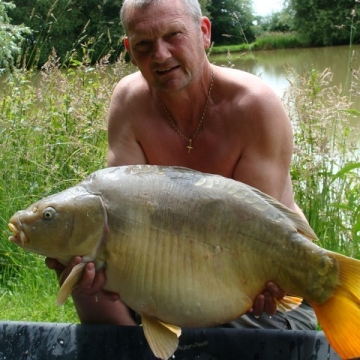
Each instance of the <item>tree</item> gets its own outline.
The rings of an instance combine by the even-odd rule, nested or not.
[[[117,57],[122,48],[121,38],[123,31],[121,27],[119,18],[120,0],[89,0],[85,1],[65,0],[14,0],[17,5],[16,9],[12,10],[11,15],[15,23],[23,22],[33,30],[33,34],[24,45],[23,50],[23,57],[29,67],[34,66],[40,66],[45,63],[54,48],[62,63],[76,64],[77,61],[94,62],[107,54]]]
[[[209,16],[207,9],[208,3],[212,0],[199,0],[200,5],[202,10],[202,14],[205,16]]]
[[[294,30],[293,25],[293,19],[289,11],[290,10],[286,8],[278,12],[274,12],[269,15],[263,17],[259,16],[257,19],[258,24],[262,32],[266,31],[269,32],[288,32]]]
[[[356,9],[358,5],[358,1],[350,0],[289,0],[288,8],[293,12],[295,28],[302,37],[307,45],[316,45],[314,46],[346,44],[359,38],[359,31],[356,26],[357,24],[357,13]]]
[[[254,19],[252,9],[252,0],[224,0],[220,1],[212,0],[207,7],[212,24],[212,39],[216,45],[227,44],[236,44],[248,42],[252,42],[255,38],[252,26],[252,22]]]
[[[31,33],[30,29],[22,25],[11,25],[11,20],[8,15],[8,10],[15,8],[15,4],[5,2],[2,0],[0,0],[0,74],[12,68],[15,64],[17,55],[19,55],[21,50],[21,43],[24,39],[23,35]]]

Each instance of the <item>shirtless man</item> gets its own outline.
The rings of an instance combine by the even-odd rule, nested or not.
[[[124,78],[115,87],[110,106],[108,120],[108,166],[136,164],[178,165],[209,173],[218,174],[244,182],[270,195],[285,205],[303,215],[294,202],[289,169],[292,152],[292,131],[290,122],[280,101],[274,92],[256,76],[237,70],[215,66],[209,62],[205,50],[209,48],[211,41],[211,24],[208,18],[202,17],[198,0],[125,0],[121,12],[121,18],[127,35],[124,42],[133,64],[140,70]],[[109,294],[102,290],[105,279],[104,272],[95,272],[94,265],[90,263],[72,295],[81,321],[85,323],[101,323],[131,325],[135,324],[132,312],[121,302],[116,294]],[[305,304],[297,310],[285,314],[277,312],[273,297],[281,299],[285,293],[270,281],[257,297],[250,312],[228,326],[248,327],[315,329],[316,319],[312,309]],[[65,270],[52,259],[47,259],[47,265],[51,268],[64,272],[64,278],[81,259],[77,256]],[[260,315],[264,312],[272,316]]]

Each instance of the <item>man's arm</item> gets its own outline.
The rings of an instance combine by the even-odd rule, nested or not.
[[[292,209],[294,204],[292,186],[289,171],[293,148],[293,135],[291,123],[280,100],[272,90],[265,85],[261,86],[257,85],[250,95],[246,95],[242,105],[245,109],[244,114],[247,118],[244,122],[244,149],[234,171],[234,179],[248,184],[273,197],[280,202]]]
[[[133,108],[135,101],[131,99],[133,89],[136,83],[136,78],[140,76],[139,73],[134,73],[124,78],[119,82],[114,90],[111,100],[108,115],[107,129],[108,137],[108,145],[107,166],[117,166],[137,164],[145,164],[148,162],[145,154],[134,133],[132,120],[135,112]]]
[[[290,121],[282,105],[280,100],[272,90],[264,86],[257,95],[251,97],[252,103],[248,103],[251,124],[247,130],[250,134],[245,138],[249,139],[244,151],[234,171],[234,179],[248,184],[271,196],[300,215],[306,222],[306,218],[294,201],[292,185],[289,171],[293,148],[293,135]],[[255,316],[260,316],[264,311],[269,315],[276,314],[276,305],[272,298],[279,300],[285,296],[285,292],[274,283],[270,281],[266,284],[264,292],[257,296],[251,310]]]

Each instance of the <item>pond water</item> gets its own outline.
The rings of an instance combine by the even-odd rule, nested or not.
[[[287,64],[294,68],[296,72],[300,74],[308,70],[315,69],[321,72],[327,68],[329,68],[333,74],[333,84],[336,85],[342,84],[345,89],[349,84],[349,77],[352,69],[358,70],[360,66],[360,45],[351,47],[346,46],[298,49],[287,49],[260,51],[253,52],[253,58],[239,53],[231,54],[229,59],[226,55],[213,55],[209,58],[212,62],[221,65],[228,65],[229,61],[236,68],[244,70],[259,76],[281,96],[285,89],[289,87],[289,83],[286,79],[285,67]],[[356,108],[360,111],[360,99],[356,104]]]
[[[254,51],[252,57],[246,54],[236,53],[228,55],[211,55],[210,59],[214,64],[229,66],[229,64],[235,68],[243,70],[254,74],[260,77],[281,97],[290,85],[286,77],[286,65],[292,66],[298,75],[313,69],[321,72],[329,68],[333,74],[331,85],[341,85],[345,95],[350,96],[349,89],[351,80],[351,70],[360,70],[360,44],[352,47],[347,46],[295,49],[268,50],[266,51]],[[354,117],[350,122],[355,128],[354,137],[360,132],[360,117]],[[360,96],[351,96],[353,104],[353,108],[360,111]]]

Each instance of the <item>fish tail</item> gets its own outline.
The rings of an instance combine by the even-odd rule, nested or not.
[[[333,348],[341,358],[346,359],[360,358],[360,261],[338,254],[332,253],[339,265],[339,284],[336,288],[332,297],[327,300],[322,304],[310,303],[316,314],[327,339]]]

